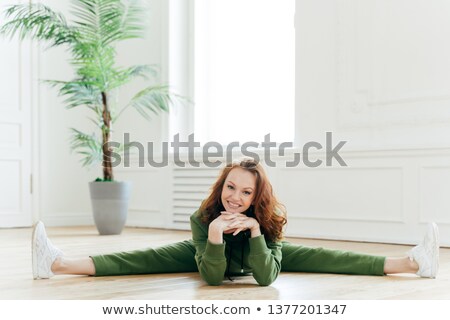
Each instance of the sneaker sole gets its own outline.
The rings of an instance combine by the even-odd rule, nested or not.
[[[38,273],[37,255],[36,252],[35,248],[36,240],[36,231],[37,227],[39,224],[39,222],[33,226],[32,239],[32,245],[31,243],[32,249],[31,247],[32,253],[32,265],[33,279],[35,280],[39,278]]]
[[[436,278],[436,276],[439,266],[439,232],[436,223],[432,223],[431,226],[433,230],[433,238],[435,245],[435,251],[436,249],[435,255],[435,259],[433,259],[434,262],[431,267],[432,274],[435,275],[431,278]]]

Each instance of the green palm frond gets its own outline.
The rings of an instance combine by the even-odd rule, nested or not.
[[[89,135],[71,127],[72,134],[71,143],[71,150],[82,156],[82,165],[88,167],[103,161],[103,155],[102,144],[100,140],[94,135],[96,134]],[[115,142],[110,144],[110,150],[119,155],[122,155],[129,150],[132,145],[132,142],[126,144]]]
[[[151,114],[156,115],[163,111],[169,111],[169,106],[174,103],[173,99],[181,98],[181,97],[169,91],[169,86],[153,86],[145,89],[139,92],[132,98],[130,102],[125,108],[131,107],[137,110],[142,116],[148,120],[152,119],[151,118]]]
[[[141,36],[144,29],[142,16],[143,8],[139,5],[139,1],[131,0],[125,2],[118,0],[79,0],[73,2],[73,7],[72,12],[79,19],[74,22],[82,32],[84,38],[82,42],[94,43],[98,43],[104,46],[108,46],[112,43],[126,39],[137,38]]]
[[[80,79],[72,81],[56,81],[48,80],[45,82],[54,87],[58,87],[60,96],[68,96],[65,101],[67,108],[72,108],[80,106],[87,106],[97,113],[97,115],[101,115],[102,100],[101,99],[101,91],[99,90],[88,81]]]
[[[132,39],[141,38],[145,29],[143,21],[145,21],[144,7],[140,5],[139,1],[133,0],[127,0],[124,4],[120,4],[119,12],[122,14],[118,18],[118,27],[113,29],[114,30],[109,30],[108,34],[106,38],[106,43],[111,43],[116,41],[120,41],[128,39]]]
[[[112,81],[110,83],[110,90],[115,88],[120,87],[128,83],[138,77],[140,77],[147,80],[152,77],[156,77],[158,73],[156,67],[148,65],[138,65],[123,69],[119,69],[115,71],[112,77]]]
[[[7,19],[11,19],[0,28],[0,34],[3,34],[12,38],[17,34],[21,40],[29,36],[32,39],[48,41],[51,43],[51,46],[56,46],[67,43],[75,43],[78,36],[77,30],[68,25],[63,15],[55,12],[47,6],[40,4],[26,5],[24,4],[11,6],[6,10],[5,17]]]
[[[96,128],[102,129],[102,127],[103,123],[101,122],[99,122],[100,117],[94,118],[89,117],[88,119],[91,121]]]
[[[101,141],[93,134],[91,135],[86,134],[76,129],[71,128],[72,133],[71,144],[71,149],[82,156],[82,160],[81,161],[83,166],[90,166],[97,163],[102,161],[103,156],[102,145]]]
[[[91,85],[96,86],[101,91],[106,91],[110,90],[110,83],[115,71],[114,65],[115,63],[115,49],[111,47],[105,47],[97,46],[94,44],[81,44],[74,49],[74,58],[71,62],[73,66],[77,69],[78,76],[91,82]]]

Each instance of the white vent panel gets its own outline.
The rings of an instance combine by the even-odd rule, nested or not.
[[[211,186],[215,182],[220,171],[220,168],[212,168],[204,167],[194,168],[191,167],[187,168],[173,168],[173,194],[172,228],[190,230],[189,221],[190,216],[200,207],[202,201],[208,196]]]

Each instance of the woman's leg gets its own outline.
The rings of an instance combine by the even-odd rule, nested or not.
[[[140,250],[102,255],[78,259],[71,259],[63,256],[56,259],[51,267],[51,271],[55,274],[94,275],[98,276],[111,275],[145,274],[156,273],[193,272],[198,271],[196,263],[194,258],[195,254],[195,249],[190,240],[168,245],[159,248]]]
[[[435,278],[439,268],[439,239],[438,228],[435,223],[430,223],[427,232],[420,244],[416,246],[410,251],[406,257],[397,258],[367,255],[345,251],[325,249],[321,248],[310,248],[283,242],[282,253],[282,271],[293,271],[314,272],[337,273],[369,275],[379,275],[401,273],[415,273],[422,277]]]
[[[56,274],[94,275],[98,276],[107,275],[118,275],[175,272],[193,272],[197,271],[197,266],[195,260],[195,248],[192,241],[185,241],[153,249],[139,250],[90,257],[79,259],[73,259],[65,257],[62,252],[51,243],[47,236],[43,223],[40,222],[35,225],[32,238],[32,261],[33,275],[34,279],[45,279],[50,278]]]
[[[384,272],[385,274],[406,273],[417,273],[419,269],[419,267],[417,263],[413,260],[412,260],[408,257],[404,257],[400,258],[386,258],[386,259],[384,267]]]
[[[95,275],[95,266],[92,259],[89,257],[87,258],[73,259],[62,256],[61,257],[57,257],[51,266],[51,270],[55,275],[60,274],[86,275]]]
[[[282,252],[281,271],[333,273],[346,274],[371,275],[384,275],[384,266],[386,258],[381,256],[375,256],[345,251],[320,248],[312,248],[283,242]]]
[[[98,276],[161,273],[190,272],[198,271],[196,263],[194,258],[195,254],[195,249],[191,241],[184,241],[178,243],[167,245],[163,247],[108,254],[78,259],[65,258],[64,256],[56,258],[51,267],[51,271],[55,274],[94,275]]]
[[[195,248],[191,240],[168,245],[162,247],[149,249],[95,256],[91,256],[95,269],[95,276],[117,275],[140,274],[161,273],[194,272],[198,271],[197,265],[195,261]]]
[[[282,263],[282,271],[320,272],[371,275],[379,275],[401,273],[417,273],[419,269],[417,262],[407,257],[396,258],[375,256],[344,251],[319,248],[311,248],[284,243],[282,251],[283,256]]]

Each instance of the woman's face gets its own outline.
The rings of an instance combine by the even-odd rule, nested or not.
[[[230,171],[224,183],[221,195],[221,200],[226,212],[227,211],[233,213],[241,213],[246,211],[251,205],[254,198],[254,194],[256,191],[256,176],[247,170],[237,167]]]

